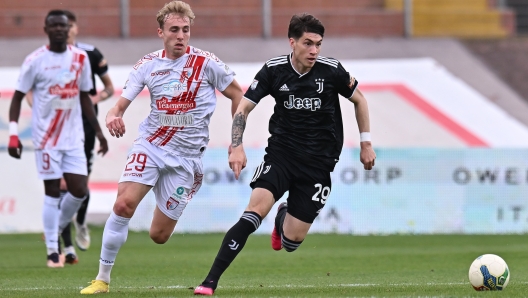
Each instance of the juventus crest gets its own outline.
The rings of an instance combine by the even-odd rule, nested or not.
[[[318,87],[317,91],[318,93],[322,93],[324,87],[323,85],[324,79],[318,78],[320,79],[316,79],[315,81]]]

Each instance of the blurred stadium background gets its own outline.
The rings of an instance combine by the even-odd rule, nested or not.
[[[351,234],[438,233],[524,233],[528,231],[528,85],[524,83],[528,74],[528,39],[528,1],[518,0],[216,0],[188,0],[197,16],[192,31],[191,44],[215,54],[237,72],[237,80],[245,87],[249,86],[254,75],[267,59],[290,52],[286,36],[288,21],[293,13],[308,12],[320,18],[327,29],[321,55],[339,59],[350,73],[357,77],[369,103],[374,147],[378,155],[376,168],[369,172],[363,170],[358,157],[359,135],[351,104],[342,99],[346,138],[342,157],[334,173],[332,195],[311,232],[334,232]],[[113,98],[100,105],[100,123],[119,95],[131,66],[144,55],[163,47],[156,35],[155,14],[167,0],[96,0],[84,1],[62,0],[2,0],[0,4],[0,147],[0,233],[41,232],[42,184],[36,177],[30,134],[30,109],[25,105],[20,122],[20,134],[25,146],[22,160],[15,160],[6,155],[8,110],[20,66],[25,56],[48,41],[42,30],[45,13],[54,8],[71,10],[77,15],[80,33],[77,41],[93,44],[104,54],[110,65],[110,75],[117,90]],[[250,192],[248,182],[254,168],[260,163],[268,134],[266,125],[274,104],[270,97],[255,110],[249,120],[245,140],[249,163],[240,181],[235,181],[227,164],[227,147],[230,135],[229,101],[219,94],[217,110],[211,122],[211,141],[204,160],[204,185],[184,214],[175,232],[223,232],[234,223],[245,208]],[[126,113],[127,135],[122,139],[109,139],[110,151],[106,157],[96,157],[90,185],[92,196],[88,217],[89,224],[101,225],[106,219],[115,199],[117,183],[139,123],[148,114],[146,89]],[[141,230],[148,228],[154,202],[151,195],[142,202],[132,225],[134,229]],[[270,233],[273,215],[269,217],[258,232]]]

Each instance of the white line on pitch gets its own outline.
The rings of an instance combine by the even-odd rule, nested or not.
[[[290,284],[282,285],[264,285],[263,288],[303,288],[328,287],[371,287],[376,286],[376,287],[421,286],[426,285],[431,286],[454,285],[464,285],[470,283],[464,282],[454,282],[452,283],[385,283],[387,284],[369,283],[338,284],[320,285],[294,285]],[[189,286],[177,285],[171,286],[145,286],[141,287],[127,286],[114,286],[113,289],[185,289],[190,288]],[[29,287],[25,288],[3,288],[2,291],[24,291],[47,290],[62,290],[73,289],[68,287]],[[218,289],[241,289],[256,288],[261,286],[253,286],[243,285],[241,286],[219,286]],[[520,283],[527,284],[528,282],[518,282]],[[78,287],[78,289],[82,289],[82,287]]]

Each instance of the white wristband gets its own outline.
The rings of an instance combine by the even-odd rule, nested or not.
[[[14,135],[18,136],[18,126],[17,122],[13,121],[12,120],[9,124],[9,134],[10,136]]]
[[[360,142],[372,141],[371,140],[371,133],[369,132],[361,132],[360,135]]]

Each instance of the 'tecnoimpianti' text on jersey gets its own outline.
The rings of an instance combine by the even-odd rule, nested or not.
[[[139,135],[148,141],[169,151],[187,155],[196,155],[200,153],[200,148],[207,146],[209,139],[208,125],[216,106],[215,88],[223,92],[234,79],[235,73],[213,54],[188,45],[186,53],[182,56],[174,60],[167,58],[164,50],[159,50],[145,56],[135,64],[125,85],[122,96],[133,101],[146,85],[150,93],[151,103],[151,111],[149,115],[139,126]]]

